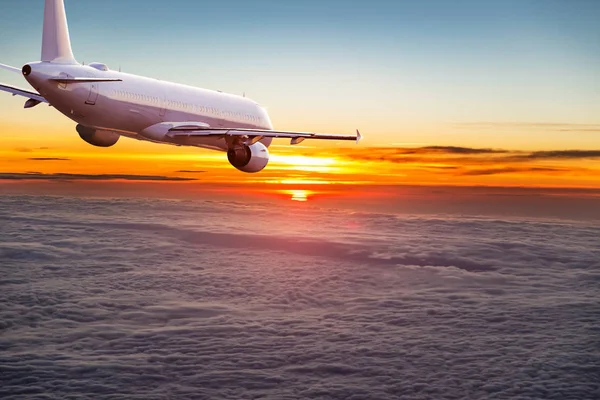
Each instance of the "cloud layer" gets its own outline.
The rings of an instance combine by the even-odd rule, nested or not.
[[[356,149],[348,148],[333,150],[338,152],[343,157],[355,160],[374,161],[374,160],[394,162],[438,162],[453,161],[461,164],[500,163],[522,163],[537,160],[600,159],[600,150],[575,150],[535,151],[531,152],[496,149],[447,146],[428,146],[413,148],[383,147],[360,148]]]
[[[225,158],[199,160],[186,158],[166,160],[159,165],[151,154],[136,156],[136,174],[127,175],[122,172],[131,171],[131,158],[124,153],[111,162],[96,159],[90,156],[70,158],[54,152],[36,152],[34,157],[30,154],[19,154],[27,149],[21,149],[15,158],[6,160],[0,180],[32,179],[41,180],[111,180],[115,179],[138,180],[191,180],[202,175],[202,182],[224,183],[253,181],[266,183],[298,181],[326,183],[381,184],[463,185],[561,187],[596,188],[600,179],[600,149],[568,149],[532,151],[436,145],[417,147],[361,147],[324,147],[290,146],[273,148],[273,157],[267,169],[252,177],[239,173],[227,163]],[[34,170],[45,174],[22,174]]]
[[[112,174],[84,174],[62,173],[50,173],[30,172],[24,173],[0,172],[0,180],[60,180],[64,181],[77,180],[96,180],[100,181],[115,180],[144,181],[192,181],[197,179],[192,178],[176,177],[153,175]],[[61,159],[52,159],[55,160],[63,160]]]
[[[1,398],[39,397],[116,398],[160,399],[165,398],[389,399],[412,398],[597,398],[600,394],[597,320],[600,313],[596,290],[600,281],[600,228],[593,224],[546,220],[426,217],[303,208],[274,208],[269,205],[206,201],[112,200],[6,196],[0,199],[0,327]]]
[[[424,147],[386,147],[322,149],[314,150],[311,156],[328,157],[337,159],[351,172],[356,175],[355,180],[384,180],[391,183],[410,182],[428,183],[451,182],[455,184],[490,184],[485,177],[499,178],[493,182],[509,186],[520,185],[549,186],[596,187],[600,179],[600,150],[580,150],[526,151],[486,148],[477,148],[450,146],[426,146]],[[365,170],[378,172],[366,175]],[[305,152],[305,156],[310,156],[311,152]],[[369,163],[368,169],[365,163]]]

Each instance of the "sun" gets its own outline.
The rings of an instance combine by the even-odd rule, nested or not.
[[[304,202],[308,201],[309,197],[312,192],[308,190],[286,190],[287,194],[291,195],[291,200],[294,201]]]

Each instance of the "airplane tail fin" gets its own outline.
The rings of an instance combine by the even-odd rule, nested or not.
[[[64,4],[64,0],[45,0],[41,61],[63,64],[77,64],[72,52]]]

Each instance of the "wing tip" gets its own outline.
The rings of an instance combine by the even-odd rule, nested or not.
[[[357,144],[361,141],[362,137],[362,136],[359,131],[360,130],[356,129],[356,144]]]

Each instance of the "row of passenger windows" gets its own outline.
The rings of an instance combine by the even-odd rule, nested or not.
[[[160,105],[160,100],[158,97],[145,95],[126,91],[116,90],[115,93],[118,98],[123,99],[131,100],[139,102],[142,102],[146,104],[153,104]]]
[[[231,119],[240,120],[250,122],[259,122],[259,118],[253,115],[244,113],[226,110],[222,110],[215,107],[207,106],[176,101],[167,100],[166,104],[166,108],[172,110],[178,110],[195,113],[212,115],[217,117]]]
[[[260,121],[259,117],[249,114],[244,114],[244,113],[218,109],[218,108],[176,101],[166,100],[166,108],[170,110],[176,110],[195,113],[212,115],[218,117],[258,123]],[[161,106],[160,98],[126,91],[116,90],[115,94],[119,99],[128,100],[149,105]]]

